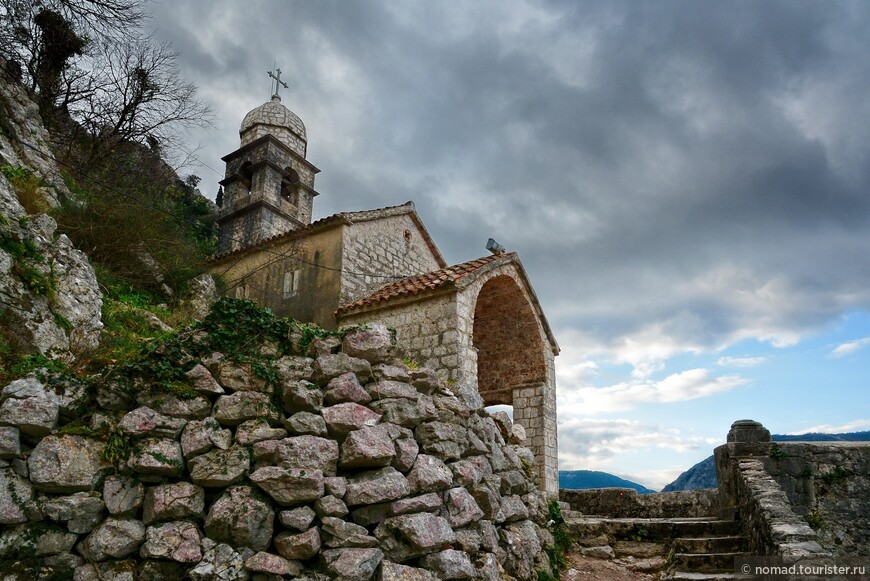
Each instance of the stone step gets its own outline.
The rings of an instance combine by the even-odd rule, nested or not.
[[[733,573],[725,573],[721,572],[715,573],[693,572],[674,571],[661,575],[661,581],[741,581],[755,579],[751,576]]]
[[[611,518],[591,516],[573,517],[566,519],[566,524],[573,537],[577,540],[605,535],[612,541],[658,542],[670,545],[673,539],[682,538],[719,537],[739,535],[739,523],[732,521],[721,521],[714,518],[664,519],[634,518]]]
[[[672,567],[676,571],[716,573],[733,571],[735,558],[747,554],[740,552],[727,552],[723,553],[675,553],[671,559]]]
[[[733,536],[708,537],[676,538],[673,543],[673,548],[676,553],[724,553],[745,551],[747,542],[744,537],[735,535]]]

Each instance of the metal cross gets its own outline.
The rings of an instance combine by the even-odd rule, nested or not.
[[[275,69],[276,74],[271,71],[267,72],[268,76],[275,80],[275,90],[274,95],[278,96],[280,86],[283,86],[285,88],[289,88],[287,83],[280,80],[282,72],[280,68]]]

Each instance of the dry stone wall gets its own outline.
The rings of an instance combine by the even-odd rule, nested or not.
[[[76,581],[191,579],[195,581],[306,579],[537,579],[537,571],[550,571],[544,547],[553,544],[545,523],[547,507],[532,478],[534,457],[506,418],[470,409],[438,380],[434,369],[409,369],[392,358],[393,338],[385,326],[374,326],[312,340],[297,331],[287,340],[244,338],[245,357],[210,351],[209,345],[235,331],[229,324],[209,326],[209,318],[197,328],[186,330],[152,351],[151,370],[131,377],[133,389],[123,389],[118,374],[108,373],[89,386],[39,373],[5,385],[0,400],[0,575],[4,580],[47,579],[70,572]],[[154,389],[155,378],[180,376],[168,389]]]

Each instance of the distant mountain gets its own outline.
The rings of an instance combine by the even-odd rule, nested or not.
[[[639,484],[605,472],[585,470],[576,470],[572,471],[559,471],[559,485],[560,489],[571,489],[580,490],[598,488],[632,488],[636,490],[641,494],[655,493],[655,491],[647,488]]]
[[[674,481],[663,488],[661,492],[714,488],[718,485],[713,455],[686,470]],[[870,441],[870,431],[835,434],[813,433],[798,435],[773,435],[771,440],[780,442],[799,441]]]
[[[714,457],[710,456],[693,466],[683,473],[674,481],[663,488],[661,492],[666,492],[714,488],[717,486],[717,478]]]

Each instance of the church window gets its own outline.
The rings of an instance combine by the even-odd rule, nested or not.
[[[298,173],[290,167],[287,167],[281,182],[281,196],[295,206],[298,206],[298,191],[300,180]]]
[[[288,299],[296,295],[298,291],[300,275],[300,270],[295,270],[284,272],[283,285],[283,298]]]

